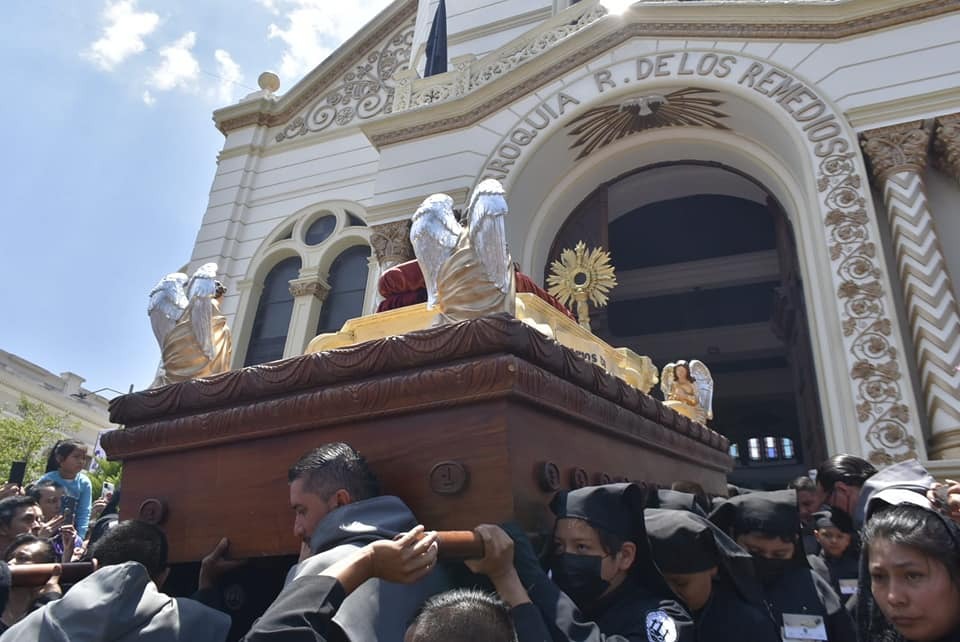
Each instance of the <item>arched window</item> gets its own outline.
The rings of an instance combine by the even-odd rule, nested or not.
[[[748,441],[748,456],[751,461],[758,461],[761,459],[760,446],[760,440],[757,438],[750,438]]]
[[[784,437],[781,440],[783,456],[786,459],[793,459],[795,456],[794,444],[792,439]]]
[[[729,447],[729,455],[735,459],[739,459],[740,455],[739,449],[739,445],[736,443],[731,443]]]
[[[258,305],[244,364],[245,366],[254,365],[282,358],[293,308],[294,298],[289,289],[289,281],[298,278],[302,260],[298,257],[292,257],[283,260],[273,267],[267,275]]]
[[[774,460],[779,459],[779,452],[777,446],[776,439],[771,436],[764,437],[764,449],[765,459],[770,460]]]
[[[334,260],[329,271],[328,282],[331,288],[322,305],[317,331],[317,335],[325,333],[338,331],[347,320],[360,316],[362,312],[368,274],[368,262],[371,252],[370,247],[359,245],[347,249]]]

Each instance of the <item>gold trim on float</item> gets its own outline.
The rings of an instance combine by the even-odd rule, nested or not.
[[[518,293],[516,297],[516,318],[575,352],[582,358],[647,394],[659,381],[658,372],[650,357],[638,355],[628,348],[614,348],[532,293]],[[318,335],[309,344],[304,354],[308,354],[346,347],[369,341],[427,329],[433,326],[437,312],[427,309],[425,302],[348,320],[338,332]]]

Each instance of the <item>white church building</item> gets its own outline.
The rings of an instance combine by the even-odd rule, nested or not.
[[[397,0],[306,76],[281,94],[274,76],[261,76],[262,90],[213,114],[226,139],[189,268],[216,260],[230,290],[223,307],[234,333],[234,368],[299,355],[315,335],[339,329],[345,320],[375,311],[379,273],[412,257],[408,220],[425,196],[444,191],[462,208],[472,188],[484,178],[498,178],[508,192],[508,244],[521,269],[541,284],[553,258],[580,240],[611,251],[619,282],[606,309],[592,312],[594,332],[608,342],[650,356],[659,367],[678,359],[702,359],[717,380],[712,427],[732,439],[736,482],[776,485],[836,452],[856,453],[880,465],[918,456],[938,475],[960,473],[960,309],[960,215],[960,4],[954,0],[714,0],[696,1],[447,0],[449,71],[423,78],[426,44],[439,0]]]

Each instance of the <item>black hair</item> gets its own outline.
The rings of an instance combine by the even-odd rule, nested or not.
[[[47,459],[46,472],[59,471],[60,463],[57,458],[67,458],[75,449],[80,448],[86,450],[86,444],[81,441],[73,439],[66,439],[62,440],[58,440],[51,449]]]
[[[331,497],[338,489],[345,489],[350,495],[352,502],[380,496],[379,481],[370,469],[364,457],[346,443],[332,442],[315,449],[305,454],[289,469],[288,478],[289,483],[304,477],[306,487],[325,499]]]
[[[37,502],[41,501],[42,496],[40,491],[46,489],[54,490],[55,491],[59,489],[67,489],[64,485],[52,479],[42,479],[29,485],[26,490],[26,495],[33,498]]]
[[[786,487],[788,489],[792,489],[798,492],[817,492],[816,482],[807,475],[797,477],[789,482]]]
[[[15,514],[21,509],[31,506],[38,506],[37,500],[30,496],[14,496],[0,500],[0,527],[9,527]]]
[[[503,602],[491,595],[476,589],[461,589],[448,591],[434,596],[426,601],[417,617],[410,626],[409,639],[413,642],[448,642],[452,640],[459,642],[516,642],[517,637],[508,608]]]
[[[838,481],[847,484],[862,487],[865,481],[878,472],[874,466],[862,458],[847,454],[837,454],[818,466],[816,482],[827,492],[831,492]]]
[[[870,543],[879,540],[884,540],[913,549],[932,559],[944,564],[954,584],[960,589],[960,548],[943,518],[932,511],[913,504],[899,504],[875,513],[868,521],[862,535],[864,547],[869,552]]]
[[[9,546],[3,551],[2,555],[3,561],[9,561],[17,549],[25,545],[29,545],[41,543],[44,554],[44,559],[37,563],[53,563],[57,561],[57,556],[50,541],[36,536],[30,533],[24,533],[17,536]]]
[[[620,550],[622,546],[627,540],[620,536],[600,527],[591,525],[598,533],[601,547],[607,555],[616,555]]]
[[[138,562],[144,566],[152,579],[156,580],[167,567],[168,547],[167,539],[163,531],[155,525],[139,520],[125,520],[117,524],[105,532],[99,540],[90,548],[87,557],[98,561],[100,567],[120,564],[133,561]]]

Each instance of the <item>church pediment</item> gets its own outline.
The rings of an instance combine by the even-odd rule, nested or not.
[[[311,133],[332,130],[391,113],[394,99],[397,73],[403,71],[409,65],[417,5],[416,0],[397,0],[300,81],[278,100],[263,98],[243,102],[215,111],[214,117],[217,127],[225,134],[232,130],[253,125],[283,128],[273,136],[277,143]]]
[[[468,56],[453,60],[453,69],[447,73],[420,79],[413,70],[399,74],[392,116],[362,126],[365,133],[377,148],[471,125],[632,38],[750,39],[831,41],[862,34],[959,10],[952,0],[837,0],[833,2],[795,2],[771,3],[746,0],[710,6],[708,10],[696,3],[638,3],[622,16],[608,14],[601,0],[583,0],[483,58]]]

